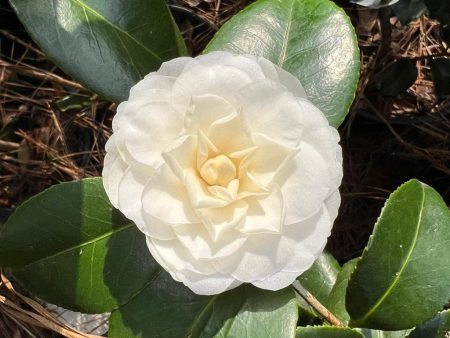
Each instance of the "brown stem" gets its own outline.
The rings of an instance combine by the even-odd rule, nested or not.
[[[382,58],[391,52],[392,32],[392,27],[390,21],[391,14],[391,10],[389,6],[379,9],[379,15],[380,27],[382,38],[381,45],[379,50],[379,54]]]
[[[331,324],[335,326],[344,326],[340,320],[335,316],[326,308],[308,291],[296,280],[292,285],[297,293],[305,299],[313,308]]]

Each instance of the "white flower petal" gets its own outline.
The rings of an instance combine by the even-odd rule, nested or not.
[[[217,51],[217,52],[201,55],[196,58],[197,62],[204,66],[211,67],[215,67],[220,64],[220,65],[232,67],[232,68],[241,70],[244,73],[250,76],[254,82],[255,81],[265,78],[265,74],[259,62],[255,62],[254,57],[250,57],[245,55],[239,55],[233,54],[229,52],[223,51]]]
[[[211,194],[219,198],[229,202],[231,203],[237,199],[237,197],[239,186],[239,180],[237,179],[232,179],[226,187],[216,185],[212,186],[208,186],[207,189]]]
[[[118,208],[119,198],[118,194],[120,181],[128,168],[128,166],[117,153],[111,152],[106,154],[104,161],[104,165],[102,173],[103,181],[103,185],[106,192],[112,205],[116,208]]]
[[[202,275],[196,274],[189,271],[183,271],[179,276],[182,281],[188,287],[195,293],[201,295],[213,295],[221,293],[232,289],[237,287],[243,283],[233,278],[228,275],[222,274],[217,274],[210,276],[206,278]]]
[[[335,190],[325,201],[325,205],[327,209],[330,216],[331,222],[333,222],[336,220],[341,202],[341,197],[340,193],[338,189]]]
[[[184,186],[165,163],[163,164],[147,183],[142,194],[142,207],[145,213],[158,219],[166,223],[175,224],[198,223],[199,220],[190,204],[185,202],[189,200]]]
[[[228,155],[236,152],[237,151],[252,147],[253,143],[251,139],[251,134],[242,115],[236,113],[215,121],[210,127],[207,134],[210,141],[222,152]]]
[[[215,146],[201,130],[200,130],[197,137],[198,141],[197,158],[197,169],[200,170],[203,165],[209,158],[216,157],[221,152]]]
[[[149,101],[148,93],[154,90],[165,91],[170,92],[176,79],[175,77],[159,75],[159,74],[155,72],[147,75],[144,79],[140,81],[130,89],[130,93],[128,102],[132,102],[135,100],[141,101],[144,97],[148,103],[154,102],[152,97]]]
[[[178,77],[189,63],[193,62],[194,59],[190,57],[179,57],[162,63],[158,71],[157,72],[158,74],[173,77]]]
[[[206,134],[210,126],[213,122],[236,112],[235,108],[228,102],[219,96],[213,95],[202,95],[200,96],[193,96],[190,108],[186,113],[185,122],[186,132],[192,134],[197,134],[199,130]]]
[[[158,262],[161,265],[168,271],[178,271],[189,270],[195,273],[205,275],[212,275],[218,273],[212,263],[204,260],[200,261],[195,260],[188,250],[184,247],[180,245],[177,239],[172,241],[160,240],[147,236],[146,237],[147,245],[153,256]]]
[[[303,132],[303,115],[306,113],[296,98],[279,84],[266,79],[252,83],[244,87],[239,93],[239,102],[242,112],[245,116],[247,121],[251,121],[251,128],[253,132],[258,132],[294,148],[298,146]]]
[[[229,271],[232,276],[238,280],[249,283],[266,278],[271,275],[276,271],[280,269],[276,255],[279,248],[279,243],[281,236],[274,234],[260,234],[262,233],[250,236],[245,244],[245,249],[241,253],[242,256],[236,255],[217,260],[215,264],[217,269],[220,271]]]
[[[282,232],[282,228],[284,223],[285,213],[283,198],[280,188],[274,185],[271,189],[270,194],[264,197],[258,198],[254,197],[250,197],[246,199],[249,207],[245,218],[241,224],[236,228],[240,231],[246,234],[265,233],[274,233],[278,234]]]
[[[148,171],[141,171],[137,168],[133,167],[129,167],[123,174],[118,186],[118,209],[128,218],[133,220],[140,230],[146,233],[146,223],[142,217],[141,210],[141,199],[146,183],[154,173],[154,169],[149,166]]]
[[[262,280],[257,281],[253,281],[252,284],[257,287],[268,290],[276,291],[289,286],[295,281],[300,274],[293,272],[280,271]]]
[[[258,287],[271,290],[278,290],[292,284],[297,277],[310,268],[325,247],[331,228],[331,224],[328,212],[323,208],[315,215],[310,219],[294,224],[287,226],[280,241],[276,255],[280,269],[270,276],[252,283]]]
[[[292,224],[308,218],[315,214],[321,207],[323,202],[330,193],[330,188],[332,184],[329,174],[328,164],[317,150],[308,144],[302,143],[298,154],[290,161],[283,168],[275,180],[281,187],[286,209],[286,224]]]
[[[174,231],[174,226],[163,222],[160,220],[147,214],[141,210],[141,217],[145,222],[145,228],[140,230],[146,235],[153,238],[160,240],[173,240],[177,238],[177,237]]]
[[[151,73],[131,88],[129,100],[119,104],[112,124],[113,130],[115,132],[124,125],[126,125],[128,120],[132,118],[145,105],[157,102],[170,102],[172,87],[175,80],[175,77],[160,76],[155,73]]]
[[[211,240],[210,235],[203,224],[199,223],[200,224],[179,225],[174,228],[182,246],[186,248],[193,257],[197,260],[206,260],[219,259],[233,254],[242,247],[245,242],[247,237],[234,230],[230,230],[221,234],[222,235],[215,240]]]
[[[157,168],[163,161],[161,154],[163,150],[167,148],[180,134],[183,128],[183,116],[176,111],[170,104],[162,103],[155,103],[147,105],[136,114],[129,122],[126,128],[126,146],[131,156],[138,162]]]
[[[305,91],[299,80],[295,76],[276,65],[264,58],[258,58],[258,62],[263,71],[267,78],[275,82],[280,82],[286,89],[297,97],[306,98],[307,96]]]
[[[172,91],[172,102],[182,106],[189,106],[192,97],[203,95],[215,95],[223,98],[238,108],[238,102],[235,98],[237,94],[243,86],[252,82],[252,75],[235,67],[223,65],[220,64],[213,67],[193,63],[189,68],[184,70],[177,79],[174,84]]]
[[[210,193],[207,188],[206,184],[196,171],[192,169],[185,170],[185,188],[187,191],[191,204],[193,208],[216,208],[226,206],[230,202],[218,198]]]
[[[209,233],[211,238],[215,241],[219,240],[220,236],[230,229],[234,228],[243,221],[247,214],[248,209],[248,205],[244,200],[240,200],[221,208],[210,208],[198,209],[197,213],[199,217]]]
[[[283,270],[289,272],[294,272],[300,274],[309,268],[324,249],[333,224],[329,214],[326,208],[322,207],[317,214],[306,220],[285,227],[285,235],[281,241],[279,246],[291,248],[285,252],[287,264],[283,266]]]
[[[197,162],[196,158],[197,156],[198,141],[197,136],[193,135],[186,135],[181,137],[174,141],[170,148],[163,152],[162,155],[165,161],[169,166],[174,174],[182,181],[185,179],[185,170],[191,168],[196,168]]]
[[[262,134],[254,133],[253,136],[253,141],[256,147],[256,149],[247,167],[248,172],[254,177],[255,181],[264,186],[269,185],[283,166],[296,155],[297,151],[296,149],[290,148],[278,143]]]

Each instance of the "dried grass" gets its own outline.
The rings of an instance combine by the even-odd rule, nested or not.
[[[394,16],[390,19],[388,28],[384,27],[391,44],[386,47],[382,34],[383,27],[379,12],[359,7],[347,9],[357,29],[362,63],[361,77],[355,100],[347,120],[340,129],[344,155],[344,181],[341,187],[343,200],[339,216],[335,224],[328,248],[342,261],[359,256],[366,243],[384,201],[393,189],[408,179],[416,177],[433,186],[449,201],[450,193],[450,98],[440,100],[435,96],[429,68],[430,56],[448,56],[449,52],[440,35],[439,23],[424,17],[403,27]],[[381,74],[396,59],[402,57],[410,58],[416,61],[419,72],[417,80],[404,96],[397,98],[389,98],[382,95],[376,88]]]
[[[23,295],[15,290],[12,284],[6,276],[0,270],[0,319],[0,332],[6,337],[21,337],[25,335],[36,338],[45,337],[49,337],[49,331],[59,334],[68,338],[100,338],[99,336],[83,333],[71,328],[57,320],[44,306],[37,301]]]

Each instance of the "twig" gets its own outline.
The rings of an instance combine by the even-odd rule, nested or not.
[[[7,37],[8,38],[31,50],[37,54],[42,57],[45,57],[45,53],[34,47],[30,44],[17,37],[10,33],[6,30],[0,29],[0,33]]]
[[[53,73],[44,71],[40,69],[27,64],[15,65],[4,60],[0,60],[0,67],[8,68],[16,71],[16,72],[35,77],[44,80],[50,80],[74,88],[82,90],[84,87],[77,83],[66,79]]]
[[[311,306],[331,324],[335,326],[344,326],[340,320],[335,316],[326,308],[308,291],[296,280],[292,285],[299,295],[303,297]]]
[[[6,141],[0,140],[0,151],[11,151],[18,150],[20,146],[20,144],[19,143]]]

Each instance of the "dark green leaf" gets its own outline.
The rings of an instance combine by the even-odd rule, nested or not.
[[[332,2],[328,0],[259,0],[236,15],[219,30],[206,48],[206,52],[217,50],[223,50],[265,57],[290,72],[300,80],[304,87],[310,100],[323,111],[332,125],[336,127],[340,125],[347,114],[354,97],[359,76],[359,54],[356,38],[352,24],[344,12]]]
[[[359,259],[360,258],[356,258],[344,264],[344,265],[341,271],[337,277],[337,280],[327,299],[323,303],[333,314],[345,324],[347,324],[350,318],[346,310],[345,303],[345,299],[348,282],[353,271]]]
[[[131,297],[145,287],[154,276],[160,273],[161,269],[150,256],[143,236],[133,223],[127,220],[116,210],[112,208],[104,192],[100,177],[57,185],[30,199],[17,209],[2,228],[0,234],[0,265],[14,267],[13,274],[26,289],[42,299],[73,310],[88,312],[102,312],[109,311],[128,301]]]
[[[327,252],[323,252],[321,256],[316,260],[311,268],[301,275],[298,279],[303,287],[305,288],[321,302],[323,303],[328,297],[336,281],[337,276],[341,269],[339,264],[333,256]]]
[[[185,53],[185,46],[169,12],[163,0],[107,0],[10,0],[11,4],[30,35],[55,63],[76,80],[97,93],[112,100],[121,101],[127,98],[130,88],[148,73],[157,69],[163,61],[173,58]]]
[[[423,0],[426,5],[429,11],[430,16],[435,19],[439,20],[442,24],[446,25],[450,24],[450,2],[447,0]]]
[[[195,295],[181,284],[176,282],[167,273],[162,273],[140,294],[120,309],[113,312],[110,321],[109,338],[160,337],[237,337],[241,338],[266,337],[294,337],[298,314],[294,291],[290,288],[276,292],[272,292],[258,289],[249,285],[245,285],[225,293],[211,297]]]
[[[439,194],[430,187],[415,180],[411,180],[400,187],[389,197],[375,226],[374,231],[365,250],[352,275],[347,289],[346,306],[351,318],[350,325],[354,326],[385,330],[399,330],[413,327],[431,318],[447,303],[450,296],[450,267],[448,263],[450,259],[450,212]]]
[[[416,80],[418,75],[418,71],[416,65],[416,61],[408,59],[400,59],[390,65],[381,75],[381,79],[379,84],[379,88],[381,93],[386,96],[390,96],[395,97],[402,94],[405,94],[407,89],[413,85]]]
[[[448,338],[450,335],[450,310],[447,310],[440,313],[431,320],[421,325],[414,330],[412,332],[407,338]]]
[[[435,93],[439,97],[450,95],[450,59],[442,58],[439,58],[430,60],[431,73],[434,84]]]
[[[417,19],[424,14],[427,10],[427,8],[422,0],[401,0],[397,3],[391,6],[394,13],[403,25],[405,25],[412,21]]]
[[[296,338],[364,338],[360,333],[355,330],[348,328],[341,327],[321,326],[315,326],[313,327],[301,327],[297,328],[296,334]]]

